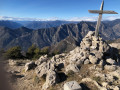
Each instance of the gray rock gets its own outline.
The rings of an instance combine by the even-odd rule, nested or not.
[[[91,56],[90,54],[89,59],[92,64],[97,64],[98,60],[98,58],[92,55]]]
[[[66,68],[66,72],[67,72],[71,70],[74,72],[79,72],[80,69],[76,66],[78,65],[73,64],[69,64]]]
[[[57,54],[59,55],[55,55],[56,60],[57,59],[61,58],[65,56],[65,54]]]
[[[84,63],[84,59],[80,60],[79,59],[76,63],[77,66],[80,66]]]
[[[110,58],[106,60],[106,62],[112,65],[115,65],[116,63],[116,61]]]
[[[116,90],[120,90],[120,87],[116,86],[112,89]]]
[[[105,65],[104,68],[106,70],[112,72],[110,71],[115,71],[117,68],[117,66],[115,65]]]
[[[83,78],[81,82],[90,82],[97,86],[98,89],[101,90],[108,90],[105,88],[100,86],[96,81],[91,79],[92,78]]]
[[[99,38],[95,36],[92,36],[92,40],[95,42],[99,41]]]
[[[100,60],[99,65],[102,66],[103,66],[103,60]]]
[[[115,80],[113,76],[114,75],[108,74],[106,74],[105,80],[108,82],[114,82]]]
[[[108,73],[119,78],[120,80],[120,70],[118,70]]]
[[[51,70],[47,72],[46,82],[44,84],[42,88],[42,90],[46,90],[50,87],[54,85],[60,81],[58,80],[60,80],[58,75],[57,75],[55,71],[54,71]]]
[[[71,81],[64,84],[64,90],[82,90],[81,86],[75,81]]]
[[[47,62],[48,58],[48,56],[46,55],[42,56],[34,63],[37,65],[39,65],[43,63],[43,62]]]
[[[10,66],[16,66],[18,64],[17,61],[10,59],[9,58],[9,62],[8,60]]]
[[[84,62],[84,64],[89,64],[90,62],[89,58],[88,60],[87,58]]]
[[[25,64],[25,71],[27,71],[31,69],[34,69],[36,66],[35,62],[31,61],[31,62]]]
[[[96,33],[92,31],[89,31],[87,35],[85,36],[88,37],[89,36],[90,37],[94,35]]]
[[[35,71],[38,77],[42,77],[42,76],[47,74],[47,69],[48,71],[47,64],[45,61],[44,63],[43,63],[40,65],[36,67]]]
[[[99,44],[99,52],[106,52],[110,53],[110,46],[105,42],[101,41]]]
[[[106,82],[102,82],[102,86],[105,87],[107,87],[108,83]]]
[[[53,64],[50,60],[49,62],[44,62],[40,65],[36,67],[35,71],[38,77],[43,77],[41,76],[46,75],[49,70],[55,70],[54,62]]]

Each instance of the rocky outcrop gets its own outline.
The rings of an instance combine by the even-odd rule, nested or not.
[[[76,74],[82,78],[81,83],[84,82],[91,82],[101,90],[105,90],[109,89],[118,88],[116,83],[120,81],[119,76],[120,76],[119,59],[119,54],[103,40],[102,39],[101,37],[96,37],[94,31],[90,31],[83,39],[81,42],[80,47],[77,47],[73,50],[68,53],[67,53],[56,55],[51,58],[49,58],[46,54],[45,56],[41,56],[40,59],[35,62],[35,63],[37,66],[35,69],[35,71],[38,77],[40,78],[45,75],[46,75],[46,81],[42,87],[43,90],[47,90],[50,87],[57,84],[61,78],[65,77],[63,75],[62,77],[57,73],[62,72],[63,74],[67,74],[70,71],[74,71],[72,72],[71,72],[67,75],[75,73],[76,76]],[[84,78],[84,76],[78,74],[80,74],[82,70],[80,70],[85,68],[89,68],[82,73],[86,72],[86,75],[88,75],[91,77],[89,78]],[[111,82],[115,83],[111,86],[110,87],[110,82]],[[87,66],[83,68],[82,68],[85,64]],[[89,75],[88,72],[92,73]],[[100,81],[99,83],[97,82]],[[98,84],[100,83],[101,85]],[[91,67],[88,67],[89,66]],[[94,79],[96,80],[93,80]]]
[[[46,55],[42,56],[34,63],[37,65],[39,65],[43,63],[43,62],[47,62],[48,58],[48,56]]]
[[[90,31],[83,39],[80,45],[80,47],[78,47],[69,53],[67,57],[68,57],[69,61],[67,62],[71,64],[72,63],[77,64],[79,66],[82,64],[90,64],[88,63],[94,64],[98,64],[102,66],[109,65],[116,65],[120,62],[116,61],[118,60],[117,54],[118,56],[118,53],[113,53],[113,48],[112,48],[103,40],[102,39],[102,38],[94,36],[95,34],[94,32]]]
[[[34,69],[36,66],[35,62],[32,61],[25,64],[25,71],[27,71],[31,69]]]
[[[83,78],[81,82],[89,82],[95,84],[99,90],[108,90],[104,87],[101,87],[96,81],[89,78],[84,78],[84,80]]]
[[[66,68],[66,72],[70,71],[71,70],[74,72],[79,72],[80,69],[77,65],[73,64],[69,64]]]
[[[17,61],[10,59],[9,60],[9,65],[12,66],[18,65]]]
[[[16,46],[16,45],[21,46],[22,50],[24,50],[26,51],[30,45],[34,44],[40,47],[41,48],[47,46],[51,46],[53,44],[56,46],[52,47],[52,50],[50,51],[56,50],[56,49],[62,52],[62,51],[66,51],[63,49],[66,49],[68,51],[75,48],[75,46],[80,46],[76,43],[80,43],[81,41],[84,37],[90,30],[94,31],[95,29],[96,23],[90,22],[83,22],[83,21],[77,24],[69,24],[61,25],[57,27],[48,28],[42,29],[34,30],[27,28],[19,28],[14,30],[7,28],[9,29],[4,28],[0,28],[0,41],[1,41],[0,45],[0,49],[5,48],[3,49],[7,49],[11,47]],[[104,40],[111,40],[116,39],[120,37],[120,33],[117,32],[120,32],[120,24],[119,26],[120,20],[115,20],[114,23],[115,23],[114,25],[110,25],[110,23],[113,24],[113,21],[106,23],[106,22],[101,24],[100,31],[101,35]],[[17,25],[13,25],[14,28]],[[39,27],[41,25],[40,23]],[[57,49],[60,48],[62,49]],[[55,22],[54,24],[56,24]],[[8,23],[7,25],[9,25]],[[58,43],[59,42],[61,43]]]

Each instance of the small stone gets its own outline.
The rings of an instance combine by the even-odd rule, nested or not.
[[[79,72],[80,69],[76,66],[78,65],[73,64],[69,64],[66,68],[66,72],[67,72],[71,70],[74,72]]]
[[[103,59],[99,61],[99,65],[102,66],[103,69],[104,65],[106,65],[106,63]]]
[[[17,65],[17,62],[14,60],[9,59],[9,64],[10,66],[14,66]]]
[[[107,87],[108,83],[107,82],[103,82],[102,85],[103,87]]]
[[[112,72],[110,71],[115,71],[117,68],[117,66],[113,65],[105,65],[104,68],[106,70]]]
[[[84,64],[89,64],[90,63],[89,59],[86,59],[84,62]]]
[[[54,85],[60,81],[59,77],[55,71],[49,70],[47,73],[46,81],[42,87],[42,90],[46,90],[50,87]]]
[[[112,65],[115,65],[116,63],[116,61],[110,58],[106,60],[106,62]]]
[[[82,90],[81,86],[75,81],[71,81],[64,84],[64,90]]]
[[[90,54],[89,59],[92,64],[97,64],[98,60],[98,58],[92,55],[91,56]]]

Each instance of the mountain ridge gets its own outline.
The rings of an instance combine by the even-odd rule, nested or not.
[[[81,42],[82,38],[89,32],[87,31],[94,31],[96,26],[96,22],[90,22],[82,21],[82,22],[75,24],[67,24],[61,25],[57,27],[46,28],[44,29],[39,29],[35,30],[24,27],[23,27],[16,29],[4,28],[6,27],[2,28],[4,29],[0,28],[1,33],[0,34],[1,39],[0,37],[1,44],[0,45],[0,49],[5,48],[3,49],[7,49],[9,48],[17,45],[21,46],[23,50],[27,50],[27,48],[33,44],[34,44],[39,47],[42,48],[46,46],[51,46],[58,45],[60,49],[61,41],[67,43],[65,42],[70,42],[70,40],[73,40],[73,44],[76,46]],[[102,22],[100,29],[100,33],[101,37],[105,40],[112,40],[120,38],[120,22],[118,19],[118,21],[114,26],[110,26],[110,23],[114,23],[114,21],[109,22]],[[2,31],[6,32],[5,33],[5,37],[4,34]],[[69,37],[72,39],[67,39]],[[74,43],[75,41],[76,43]],[[75,44],[77,43],[77,45]],[[57,48],[56,46],[55,48]]]

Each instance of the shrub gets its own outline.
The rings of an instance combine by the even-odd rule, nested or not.
[[[50,53],[49,52],[49,47],[47,46],[41,49],[41,53],[42,55]]]
[[[9,49],[5,52],[4,56],[9,59],[19,59],[23,58],[22,54],[21,53],[21,48],[18,46],[14,46],[16,47],[13,47]]]
[[[49,54],[49,47],[45,47],[41,49],[40,48],[35,46],[36,45],[33,45],[29,47],[26,53],[26,58],[31,59],[37,59],[42,55]]]
[[[38,59],[41,55],[41,50],[38,48],[37,47],[34,51],[34,56],[33,57],[34,59]]]
[[[26,56],[28,59],[32,59],[34,57],[35,53],[34,50],[35,52],[36,47],[37,46],[33,45],[29,47],[27,51]]]

